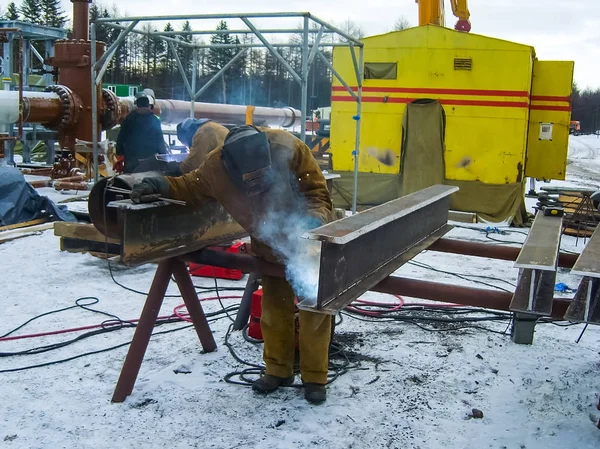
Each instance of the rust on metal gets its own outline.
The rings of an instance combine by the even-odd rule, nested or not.
[[[502,245],[465,241],[448,238],[441,238],[430,246],[429,250],[448,253],[510,261],[515,261],[520,253],[521,248]],[[559,267],[568,268],[572,268],[577,260],[578,256],[577,254],[560,253],[558,261]]]
[[[131,394],[150,339],[166,292],[169,284],[172,272],[173,260],[164,260],[158,267],[138,323],[136,327],[133,339],[131,343],[112,398],[112,402],[123,402],[127,396]]]
[[[53,183],[55,190],[77,190],[84,191],[88,190],[89,186],[86,182],[69,182],[57,181]]]
[[[411,297],[502,311],[509,311],[512,294],[508,292],[473,288],[412,279],[396,276],[388,276],[369,290],[376,292]],[[270,263],[253,256],[236,254],[222,251],[204,250],[184,255],[184,259],[193,262],[240,270],[246,273],[254,273],[285,278],[285,267],[281,265]],[[553,303],[552,318],[562,319],[571,301],[563,298],[554,298]]]
[[[216,344],[208,322],[202,308],[186,266],[180,259],[168,259],[161,262],[158,267],[137,326],[115,389],[113,394],[112,401],[118,403],[123,402],[132,392],[154,327],[172,275],[174,276],[191,319],[204,351],[209,352],[216,350]]]
[[[46,125],[50,128],[59,125],[63,112],[63,107],[57,94],[43,94],[28,92],[24,95],[22,106],[23,104],[24,121],[28,123],[38,123]]]

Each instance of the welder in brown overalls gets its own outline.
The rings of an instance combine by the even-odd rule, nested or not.
[[[303,208],[307,217],[314,221],[309,227],[315,227],[332,220],[332,204],[325,180],[308,147],[286,131],[268,129],[260,131],[253,127],[243,126],[230,131],[223,146],[210,153],[201,167],[182,177],[147,178],[133,188],[132,201],[143,202],[147,197],[150,201],[156,194],[185,201],[190,204],[199,205],[212,199],[219,201],[238,223],[248,231],[252,238],[252,251],[259,257],[271,262],[282,261],[275,248],[270,248],[265,242],[270,237],[261,233],[266,219],[275,220],[274,229],[285,227],[288,215],[298,216],[298,207]],[[264,359],[267,372],[253,384],[254,391],[268,393],[293,382],[293,371],[295,340],[294,315],[295,311],[294,292],[286,279],[262,276],[263,290],[261,326],[264,341]],[[312,403],[325,402],[328,365],[328,348],[330,340],[331,320],[329,316],[301,310],[299,314],[299,334],[300,370],[305,389],[305,398]]]
[[[173,176],[179,176],[190,172],[200,167],[206,158],[209,152],[223,145],[224,140],[229,131],[226,127],[207,119],[192,119],[190,118],[177,125],[177,136],[180,142],[189,148],[189,153],[185,160],[180,163],[169,163],[169,174]]]

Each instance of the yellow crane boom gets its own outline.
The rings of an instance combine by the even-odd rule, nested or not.
[[[432,24],[440,26],[445,26],[444,11],[444,0],[415,0],[419,7],[419,24],[420,26]],[[454,28],[459,31],[468,32],[471,30],[471,25],[469,20],[470,14],[468,7],[468,0],[450,0],[453,15],[459,19]]]

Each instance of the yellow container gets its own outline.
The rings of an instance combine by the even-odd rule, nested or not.
[[[428,25],[363,39],[365,70],[361,124],[359,171],[364,173],[399,174],[403,116],[407,103],[423,98],[440,100],[446,115],[445,142],[445,172],[447,180],[478,181],[491,184],[508,184],[522,181],[525,175],[547,179],[564,179],[566,163],[573,62],[541,62],[536,59],[533,47],[484,36],[460,32],[433,25]],[[331,118],[331,149],[334,171],[352,171],[354,167],[355,123],[356,101],[334,77]],[[357,85],[352,58],[347,48],[337,47],[333,55],[333,66],[355,90]],[[384,165],[371,155],[390,150],[396,159],[391,165]]]

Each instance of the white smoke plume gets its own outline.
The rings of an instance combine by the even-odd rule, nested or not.
[[[286,277],[298,298],[312,305],[316,304],[318,290],[321,242],[319,241],[305,239],[301,237],[307,230],[320,226],[315,218],[308,215],[301,209],[290,213],[273,209],[269,209],[260,225],[256,237],[271,247],[286,266]]]
[[[286,277],[297,297],[309,304],[316,304],[318,289],[320,252],[321,242],[302,238],[302,234],[321,225],[318,219],[308,214],[307,201],[292,185],[295,179],[295,175],[278,173],[273,188],[269,192],[263,209],[264,213],[254,235],[260,241],[270,246],[286,267]]]

